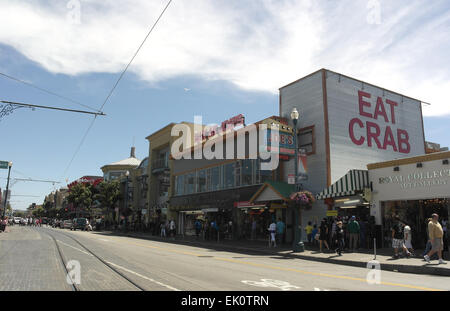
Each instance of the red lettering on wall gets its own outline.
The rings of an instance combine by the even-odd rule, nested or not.
[[[376,106],[374,115],[374,119],[377,119],[378,121],[378,117],[380,114],[383,118],[384,117],[385,122],[388,123],[389,121],[387,116],[386,111],[384,107],[383,101],[381,97],[378,97]]]
[[[390,105],[391,116],[391,120],[392,124],[395,124],[395,115],[394,108],[399,104],[394,101],[392,101],[388,99],[386,99],[386,103]]]
[[[385,135],[384,139],[383,148],[384,149],[386,150],[388,145],[392,146],[393,150],[393,151],[397,152],[397,148],[393,134],[391,129],[390,126],[387,126],[385,131]]]
[[[411,147],[409,143],[409,135],[407,131],[406,130],[398,129],[397,132],[397,136],[398,146],[399,152],[408,154],[410,151]],[[407,145],[406,146],[404,149],[403,145]]]
[[[373,118],[371,114],[364,111],[364,106],[369,107],[371,107],[371,105],[369,102],[365,102],[363,99],[363,97],[370,98],[371,96],[370,94],[362,91],[358,91],[359,103],[359,112],[361,116],[364,116],[369,118]]]
[[[351,139],[353,143],[357,145],[362,145],[366,139],[362,136],[358,139],[355,138],[354,133],[354,127],[355,123],[359,125],[361,127],[359,128],[364,128],[364,126],[362,122],[358,118],[354,118],[350,121],[349,126],[349,134]]]
[[[367,121],[366,123],[367,129],[367,142],[369,147],[372,147],[372,139],[374,140],[376,144],[379,149],[383,149],[381,144],[378,138],[380,134],[380,130],[379,126],[375,123]],[[372,132],[372,129],[376,130],[374,131],[376,132]]]

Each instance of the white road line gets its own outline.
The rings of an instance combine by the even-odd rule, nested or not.
[[[135,275],[152,282],[159,285],[167,288],[174,291],[182,291],[180,290],[175,288],[171,286],[160,282],[153,279],[147,277],[138,273],[128,269],[120,266],[111,262],[106,261],[108,262],[107,263],[118,268]]]
[[[56,240],[60,243],[72,248],[81,252],[87,255],[92,256],[93,256],[93,255],[80,249],[70,245],[66,243],[59,240]]]

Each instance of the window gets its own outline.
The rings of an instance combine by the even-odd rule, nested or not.
[[[198,185],[197,192],[203,192],[207,191],[206,186],[206,170],[202,170],[198,172]]]
[[[211,177],[211,169],[207,169],[206,172],[206,191],[210,191],[211,189],[212,182],[211,179],[212,175]]]
[[[299,130],[299,137],[298,135],[299,143],[299,148],[303,149],[305,150],[307,155],[314,154],[315,154],[315,131],[314,126],[310,126],[310,127],[303,128]]]
[[[251,185],[253,184],[253,160],[249,159],[247,159],[242,161],[242,186]]]
[[[235,186],[238,187],[241,185],[241,161],[237,161],[236,163],[235,161]]]
[[[258,183],[264,183],[267,181],[271,181],[272,179],[272,171],[270,170],[261,170],[261,162],[270,162],[270,158],[269,160],[262,160],[258,159],[257,165],[257,169]]]
[[[176,195],[183,195],[184,193],[184,175],[179,175],[181,176],[176,176]]]
[[[222,167],[219,166],[211,168],[211,190],[213,191],[221,189],[221,168]]]
[[[185,194],[190,194],[194,193],[195,189],[195,173],[190,173],[185,176]]]
[[[223,180],[225,189],[234,187],[235,183],[235,163],[229,163],[231,164],[226,164],[223,166],[224,176]]]

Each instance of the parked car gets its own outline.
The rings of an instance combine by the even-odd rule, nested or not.
[[[75,218],[73,221],[71,228],[71,230],[75,230],[76,231],[77,229],[86,230],[86,226],[88,222],[86,218]]]
[[[72,228],[72,221],[70,220],[64,220],[61,225],[61,228],[64,229],[68,228]]]
[[[21,220],[21,218],[19,217],[14,217],[14,223],[16,224],[20,224]]]
[[[54,220],[52,224],[52,227],[55,228],[61,228],[62,222],[63,221],[58,220]]]

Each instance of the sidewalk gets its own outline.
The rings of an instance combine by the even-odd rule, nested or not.
[[[324,253],[320,253],[316,250],[312,250],[308,249],[300,253],[294,253],[289,245],[285,245],[272,248],[268,248],[268,242],[258,241],[236,241],[232,240],[208,241],[194,237],[187,237],[177,236],[174,241],[172,238],[163,238],[145,233],[139,233],[131,232],[126,234],[108,231],[101,231],[99,233],[120,235],[182,245],[197,246],[219,250],[241,251],[255,254],[262,253],[272,255],[295,258],[313,261],[351,266],[367,268],[367,264],[374,259],[373,250],[365,252],[360,251],[352,253],[347,253],[343,252],[343,256],[339,256],[331,250]],[[426,263],[422,257],[393,259],[392,256],[393,249],[381,249],[377,251],[376,261],[378,261],[382,270],[406,273],[423,274],[445,276],[450,276],[450,263],[446,259],[447,264],[439,265],[437,260]],[[416,254],[422,254],[423,251],[416,250]]]

